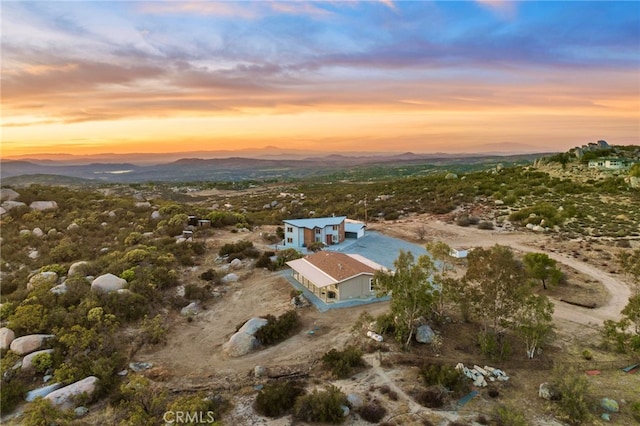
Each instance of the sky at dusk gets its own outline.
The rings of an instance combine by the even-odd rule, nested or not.
[[[49,2],[1,1],[1,136],[3,157],[40,153],[132,153],[255,148],[267,146],[324,151],[471,152],[493,144],[513,143],[539,147],[541,151],[561,151],[603,138],[612,144],[638,144],[640,140],[640,2],[634,1],[384,1],[152,1],[85,1]]]

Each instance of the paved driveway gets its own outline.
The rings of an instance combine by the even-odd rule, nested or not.
[[[374,231],[368,231],[363,238],[355,240],[348,240],[338,245],[325,247],[324,250],[329,251],[336,251],[351,254],[359,254],[384,266],[392,270],[395,269],[393,264],[399,254],[400,250],[408,251],[412,253],[416,259],[420,256],[427,254],[425,247],[394,238],[386,236]]]
[[[398,257],[400,250],[411,252],[417,260],[419,256],[427,254],[426,249],[422,246],[414,244],[398,239],[386,236],[376,232],[371,231],[366,233],[364,237],[356,240],[349,239],[338,245],[327,246],[322,250],[327,251],[335,251],[350,254],[359,254],[391,270],[395,270],[393,263]],[[291,269],[287,269],[282,272],[283,277],[287,279],[293,287],[303,292],[306,298],[315,305],[320,312],[325,312],[330,309],[351,307],[389,300],[389,295],[381,298],[356,299],[347,301],[335,302],[329,304],[325,303],[293,278]]]

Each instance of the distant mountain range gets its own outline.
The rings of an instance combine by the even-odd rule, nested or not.
[[[32,163],[44,165],[85,165],[93,163],[130,163],[138,165],[164,164],[186,158],[211,159],[245,158],[254,159],[287,160],[327,157],[327,153],[323,151],[306,150],[282,148],[274,146],[267,146],[262,148],[235,150],[188,151],[165,153],[130,153],[122,154],[108,153],[84,155],[52,153],[45,153],[3,157],[3,160],[27,161]],[[534,154],[541,151],[540,147],[522,144],[504,143],[492,143],[475,146],[473,152],[439,153],[421,153],[415,154],[411,152],[402,153],[392,152],[346,152],[336,153],[328,156],[334,158],[344,158],[379,159],[394,157],[399,159],[426,158],[472,157],[496,155],[509,155]]]
[[[357,155],[335,154],[313,157],[290,157],[292,153],[282,154],[283,158],[273,159],[236,157],[204,159],[196,157],[198,153],[188,153],[190,157],[162,163],[142,165],[131,162],[101,162],[81,163],[79,158],[62,157],[57,160],[1,160],[0,176],[3,180],[13,177],[28,175],[48,175],[87,179],[97,182],[114,183],[157,182],[222,181],[262,180],[276,180],[302,178],[316,176],[324,176],[360,167],[386,167],[390,168],[426,164],[437,166],[460,164],[478,164],[492,162],[501,162],[531,161],[543,154],[532,154],[503,156],[489,155],[418,154],[408,153],[388,155]]]

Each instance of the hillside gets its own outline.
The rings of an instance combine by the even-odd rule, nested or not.
[[[576,378],[574,392],[592,404],[576,414],[593,421],[603,413],[598,403],[604,397],[616,399],[620,411],[611,413],[611,424],[629,425],[639,413],[635,376],[619,370],[637,361],[636,336],[616,327],[638,278],[628,260],[640,255],[640,193],[614,172],[595,179],[574,180],[562,175],[562,164],[511,165],[486,163],[476,172],[470,164],[466,172],[419,175],[403,164],[410,176],[362,181],[323,179],[272,181],[103,184],[96,187],[37,184],[8,191],[3,178],[1,322],[19,338],[36,334],[53,335],[34,364],[16,345],[2,349],[2,423],[28,425],[35,419],[61,424],[119,424],[129,422],[158,424],[167,410],[189,409],[209,413],[223,424],[273,424],[302,422],[291,398],[279,419],[272,419],[256,408],[256,401],[278,391],[278,382],[302,387],[312,401],[327,385],[336,385],[340,420],[343,405],[350,407],[347,424],[364,425],[369,417],[388,424],[495,424],[513,417],[531,425],[574,423],[561,403],[538,398],[538,385]],[[479,311],[471,311],[465,321],[460,300],[453,296],[440,308],[433,304],[424,319],[438,336],[434,343],[402,345],[390,300],[321,311],[311,306],[294,308],[290,270],[283,266],[293,253],[277,246],[283,219],[334,216],[367,221],[367,232],[389,240],[380,247],[368,247],[366,236],[359,244],[361,250],[374,250],[396,259],[396,247],[440,241],[454,247],[502,247],[518,266],[528,253],[546,254],[562,276],[546,291],[538,283],[529,290],[552,303],[555,334],[539,344],[542,351],[529,360],[519,332],[505,325],[500,343],[504,353],[483,345],[477,337],[486,331]],[[49,407],[46,401],[24,403],[27,392],[45,386],[44,379],[65,385],[95,376],[101,389],[80,402],[81,414],[69,414]],[[260,342],[254,352],[230,357],[226,344],[249,317],[270,318],[272,322],[293,310],[297,318],[292,327],[271,332],[282,340]],[[506,372],[510,380],[479,387],[454,372],[455,364],[493,366]],[[474,263],[472,256],[466,260],[450,260],[449,282],[460,282]],[[94,280],[105,276],[123,289],[103,292]],[[210,220],[210,227],[190,227],[189,216]],[[365,336],[370,326],[384,336],[380,344]],[[208,161],[183,160],[180,164],[207,168]],[[583,371],[599,371],[592,377]]]

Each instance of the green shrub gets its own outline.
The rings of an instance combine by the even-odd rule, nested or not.
[[[471,222],[468,216],[464,215],[462,216],[461,216],[456,220],[456,224],[459,226],[464,227],[470,226]]]
[[[257,395],[255,405],[255,410],[260,414],[269,417],[279,417],[290,412],[294,406],[296,398],[304,394],[304,389],[299,385],[295,383],[275,382],[266,385]]]
[[[322,360],[325,368],[329,369],[336,378],[346,378],[350,376],[354,368],[365,366],[362,356],[362,351],[358,348],[354,346],[349,346],[342,351],[340,351],[333,349],[323,355]]]
[[[310,394],[300,396],[296,401],[294,408],[294,417],[299,420],[307,422],[319,422],[336,424],[341,423],[344,419],[342,406],[346,406],[347,402],[346,395],[340,389],[330,384],[324,391],[315,390]]]
[[[47,265],[40,268],[40,272],[55,272],[59,277],[63,276],[67,274],[67,269],[65,266],[58,264],[49,264],[51,265]]]
[[[44,306],[40,304],[25,304],[17,307],[12,315],[8,318],[9,322],[8,327],[14,331],[18,335],[25,335],[30,334],[45,333],[49,332],[47,321],[47,312]]]
[[[558,391],[560,397],[557,403],[557,407],[564,419],[572,424],[579,425],[589,423],[592,418],[592,415],[590,410],[593,405],[589,383],[586,377],[578,372],[574,369],[556,369],[554,373],[553,387]]]
[[[630,404],[630,409],[632,417],[639,423],[640,423],[640,401],[637,401]]]
[[[584,349],[582,353],[582,357],[586,360],[591,360],[593,359],[593,355],[591,351],[587,349]]]
[[[465,393],[468,389],[468,385],[464,375],[460,370],[457,370],[453,367],[447,365],[433,364],[424,366],[420,370],[420,374],[426,386],[441,386],[457,394]]]
[[[53,366],[53,357],[50,353],[41,353],[32,358],[32,364],[35,370],[40,373],[44,373],[45,371]]]
[[[481,221],[478,225],[478,229],[485,230],[493,230],[494,228],[494,226],[492,222],[485,221]]]
[[[298,314],[294,309],[283,314],[277,318],[272,315],[268,315],[264,317],[268,320],[267,324],[260,328],[254,335],[261,343],[266,346],[278,343],[286,339],[295,333],[299,328],[300,323]]]
[[[270,252],[263,252],[259,259],[256,262],[255,266],[259,268],[266,268],[270,270],[271,270],[275,269],[275,265],[271,259],[271,257],[275,255],[275,254],[276,253],[268,251]]]
[[[42,398],[39,398],[27,405],[23,413],[20,417],[20,424],[26,426],[64,425],[70,423],[72,419],[72,412],[65,412],[53,406],[50,400]]]
[[[444,406],[446,398],[446,390],[439,386],[432,386],[425,390],[419,391],[414,397],[417,402],[426,407],[431,408],[441,408]]]
[[[0,377],[2,377],[2,383],[0,395],[0,412],[4,414],[13,410],[22,401],[27,390],[27,383],[23,377],[16,374],[17,372],[11,368],[19,361],[21,357],[10,350],[0,358]]]
[[[292,248],[288,248],[278,252],[277,257],[275,264],[276,265],[276,269],[285,266],[286,262],[297,259],[303,257],[301,253],[296,250]]]
[[[202,393],[180,396],[173,401],[168,407],[168,411],[189,413],[191,417],[191,421],[185,416],[185,421],[178,421],[177,424],[192,425],[203,425],[208,424],[220,418],[222,414],[226,409],[228,405],[226,400],[206,395]]]
[[[253,243],[249,241],[244,240],[234,243],[229,243],[225,244],[220,248],[219,253],[220,256],[224,256],[228,255],[231,259],[231,254],[236,254],[244,252],[245,250],[254,249]]]
[[[203,280],[212,282],[217,285],[221,283],[222,278],[215,270],[210,268],[206,271],[200,274],[200,278]]]
[[[508,406],[502,405],[497,408],[495,415],[497,419],[497,426],[526,426],[529,424],[524,414],[516,409]]]
[[[141,324],[141,330],[144,342],[152,344],[166,343],[167,330],[162,319],[161,315],[157,315],[153,318],[149,319],[147,315],[145,315]]]
[[[185,284],[185,293],[184,297],[188,300],[196,300],[205,301],[211,297],[210,286],[202,287],[195,284]]]

